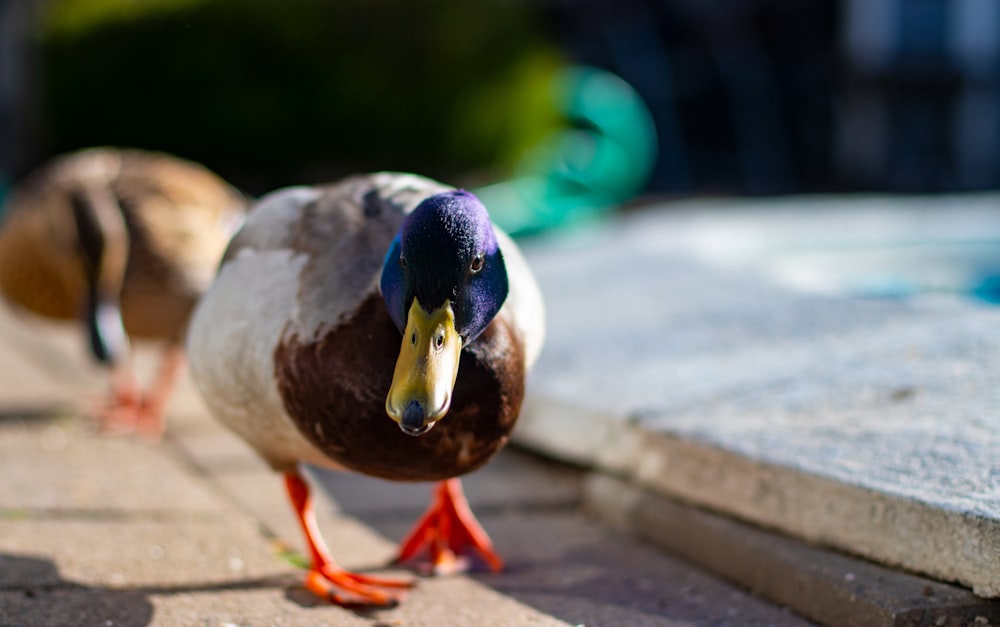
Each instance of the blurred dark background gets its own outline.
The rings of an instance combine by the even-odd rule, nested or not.
[[[658,151],[637,192],[676,195],[713,193],[758,194],[871,190],[929,192],[994,188],[1000,183],[1000,5],[994,0],[618,0],[612,4],[601,0],[339,0],[0,0],[0,168],[11,182],[49,155],[85,145],[114,144],[164,150],[202,162],[253,194],[288,183],[327,180],[346,172],[376,168],[412,170],[464,184],[483,184],[512,176],[525,155],[563,128],[587,126],[590,122],[573,118],[552,87],[563,67],[594,65],[620,76],[639,93],[653,120]]]

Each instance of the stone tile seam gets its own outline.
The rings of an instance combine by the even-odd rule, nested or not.
[[[0,523],[41,522],[95,522],[99,523],[146,522],[160,523],[195,522],[211,523],[218,520],[218,512],[213,510],[144,509],[65,507],[0,507]]]

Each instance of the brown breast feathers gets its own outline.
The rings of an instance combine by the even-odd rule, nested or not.
[[[274,356],[276,377],[285,408],[303,434],[333,460],[358,472],[391,480],[412,481],[440,480],[464,474],[481,466],[505,444],[517,418],[523,397],[525,372],[520,339],[500,316],[463,352],[450,411],[430,432],[418,437],[406,436],[386,414],[384,406],[401,340],[400,334],[390,319],[381,296],[376,292],[363,301],[356,314],[314,342],[304,342],[298,337],[287,337],[277,346]]]

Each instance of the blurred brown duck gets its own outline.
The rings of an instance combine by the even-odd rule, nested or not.
[[[111,367],[112,401],[97,414],[104,429],[142,431],[155,436],[162,432],[165,406],[185,362],[181,344],[192,307],[211,282],[230,237],[242,222],[246,201],[239,192],[202,166],[160,153],[108,148],[93,148],[59,156],[29,175],[11,194],[0,229],[0,290],[10,303],[53,319],[79,319],[84,323],[92,353],[98,361]],[[156,378],[143,395],[135,378],[129,360],[129,337],[163,340],[167,343]]]

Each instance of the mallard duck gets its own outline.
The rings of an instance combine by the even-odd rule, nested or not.
[[[436,482],[433,503],[400,548],[399,562],[421,561],[438,573],[463,569],[477,555],[496,571],[504,564],[466,503],[458,477],[482,466],[504,446],[519,414],[527,372],[542,347],[545,314],[537,285],[514,241],[493,226],[485,208],[474,195],[416,175],[381,173],[351,177],[330,185],[287,188],[261,198],[226,252],[217,280],[197,306],[189,331],[187,345],[193,379],[213,414],[245,440],[283,477],[313,561],[305,582],[313,593],[340,604],[387,604],[395,602],[408,582],[350,573],[337,566],[326,549],[312,513],[309,487],[301,473],[302,462],[394,480]]]
[[[243,218],[246,201],[240,193],[202,166],[160,153],[94,147],[57,157],[28,176],[11,194],[0,230],[0,290],[10,303],[51,319],[80,319],[84,324],[93,357],[111,367],[112,402],[97,412],[105,429],[138,429],[155,436],[162,430],[165,405],[185,362],[182,349],[185,326],[195,302],[212,281],[227,243]],[[167,344],[157,375],[145,394],[141,392],[129,362],[129,338],[164,340]]]

